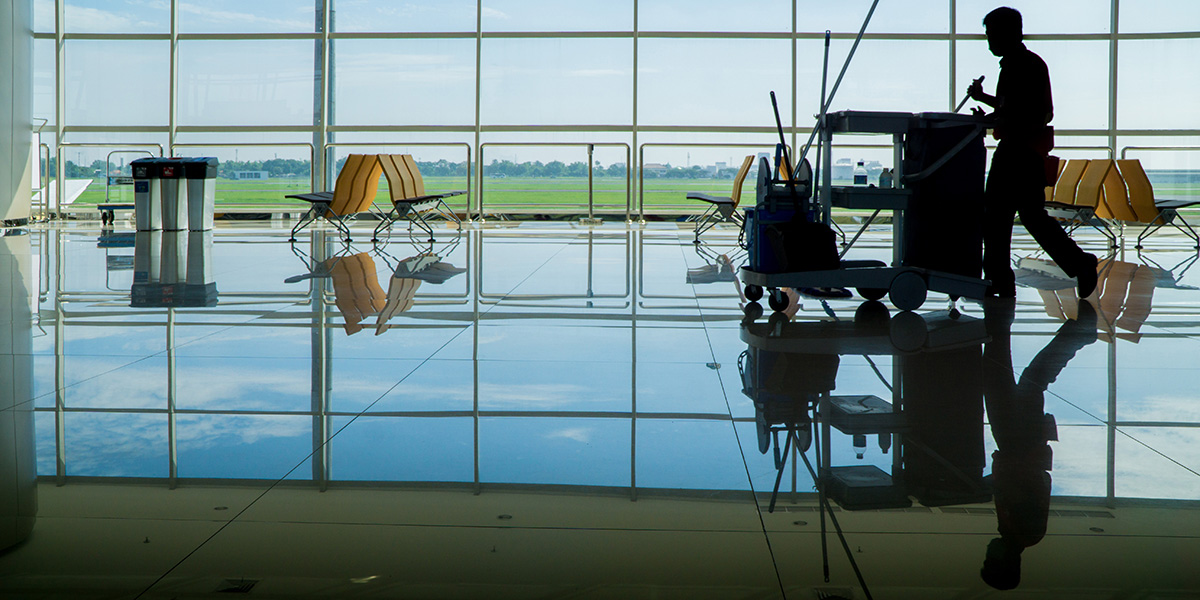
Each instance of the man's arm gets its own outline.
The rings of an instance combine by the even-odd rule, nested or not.
[[[984,75],[973,81],[968,88],[967,93],[969,97],[977,101],[985,104],[994,109],[999,109],[1004,101],[999,97],[987,94],[983,90],[982,83],[984,79]]]

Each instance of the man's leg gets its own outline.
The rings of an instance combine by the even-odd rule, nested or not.
[[[1043,194],[1039,193],[1037,202],[1027,200],[1023,202],[1018,211],[1024,227],[1057,265],[1069,276],[1077,279],[1079,297],[1084,298],[1090,296],[1095,289],[1097,281],[1097,259],[1095,255],[1084,252],[1055,219],[1049,216],[1041,200]]]
[[[992,170],[988,178],[985,199],[983,232],[984,250],[983,261],[984,277],[992,282],[988,292],[1001,297],[1015,297],[1015,279],[1010,260],[1013,223],[1016,212],[1010,195],[1001,183],[1003,172],[997,173],[997,166],[994,161]]]

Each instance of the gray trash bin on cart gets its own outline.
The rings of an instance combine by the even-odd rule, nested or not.
[[[134,193],[135,225],[137,231],[150,231],[162,229],[162,202],[161,197],[162,191],[159,167],[160,158],[143,158],[134,160],[130,163],[134,181]]]
[[[218,168],[218,159],[214,157],[199,157],[184,159],[184,170],[187,182],[188,220],[188,229],[192,231],[207,231],[213,229],[213,221],[215,201],[215,191]]]

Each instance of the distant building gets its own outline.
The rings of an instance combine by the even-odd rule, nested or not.
[[[669,166],[659,163],[645,163],[642,168],[644,172],[649,173],[660,174],[664,174],[669,170]]]
[[[234,174],[234,179],[239,180],[264,180],[269,178],[269,172],[265,171],[236,171]]]

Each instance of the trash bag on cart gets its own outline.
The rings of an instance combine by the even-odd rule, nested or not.
[[[837,269],[840,263],[835,232],[825,223],[808,221],[803,215],[797,216],[796,211],[788,208],[772,211],[764,209],[747,209],[745,223],[751,270],[760,273],[779,273]]]

